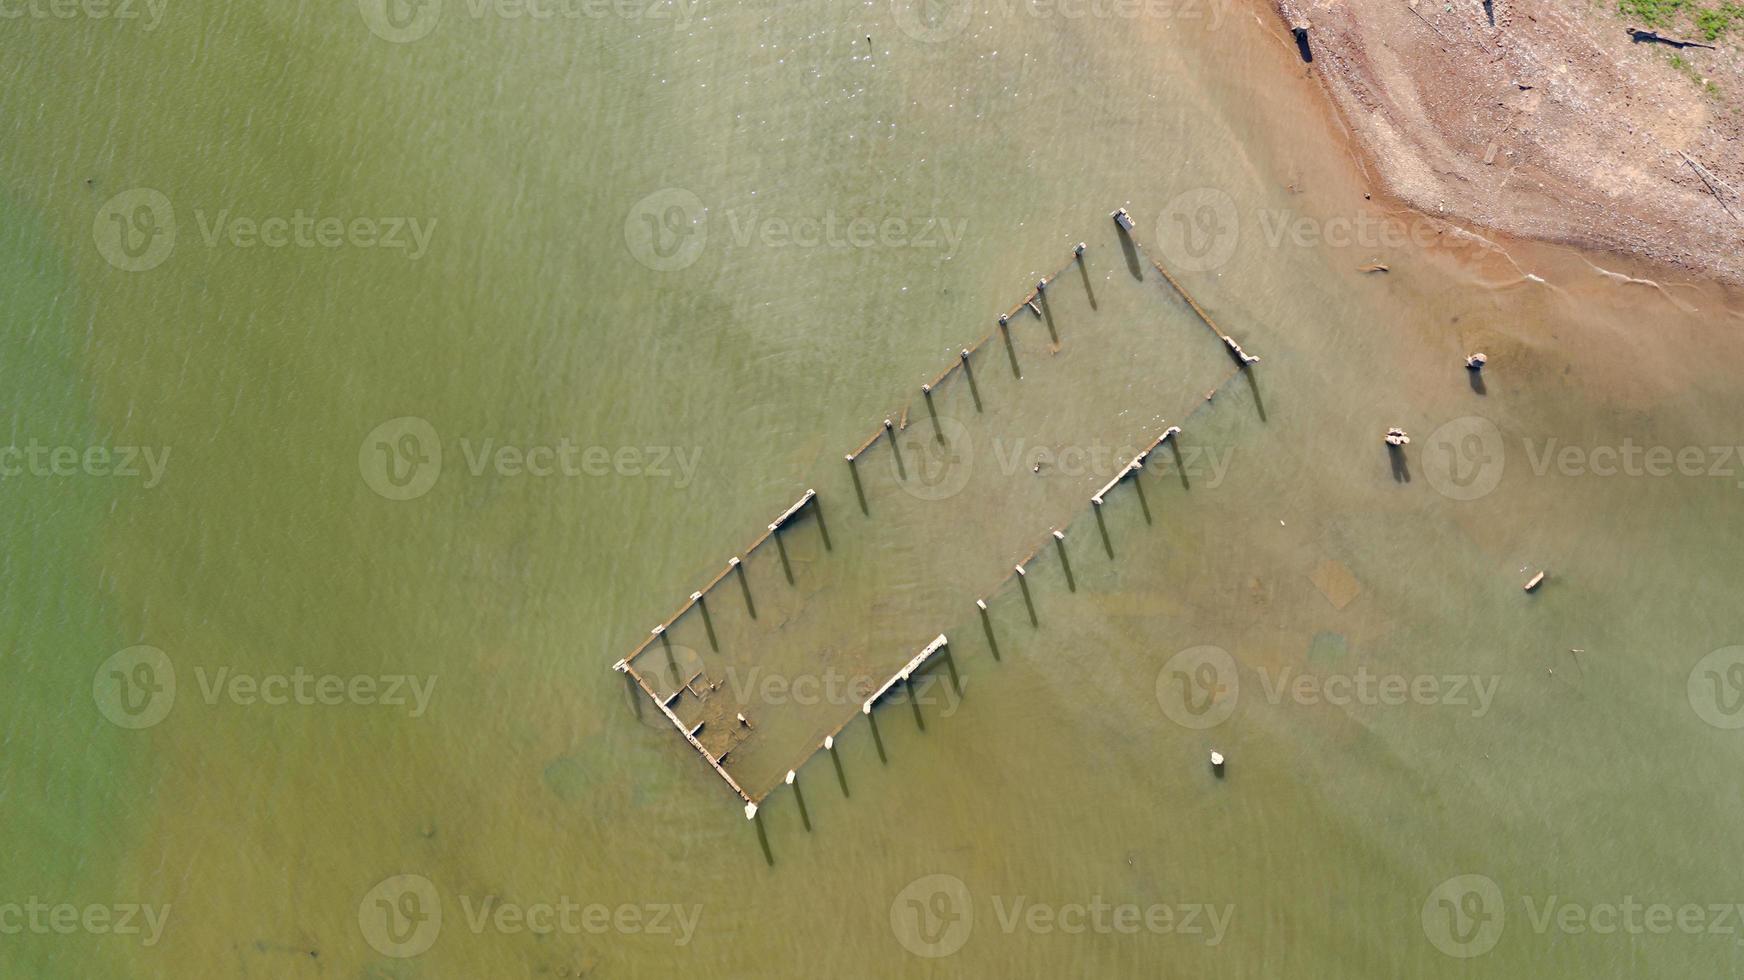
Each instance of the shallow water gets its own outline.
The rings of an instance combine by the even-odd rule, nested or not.
[[[1239,6],[1075,18],[978,7],[956,33],[890,5],[693,7],[686,21],[511,16],[449,1],[425,37],[351,6],[167,6],[160,22],[16,19],[0,102],[8,444],[168,450],[160,476],[7,475],[4,742],[0,927],[6,903],[170,906],[156,943],[91,927],[0,935],[7,976],[929,975],[1182,973],[1706,975],[1739,971],[1741,925],[1707,909],[1738,901],[1736,656],[1708,654],[1744,641],[1736,534],[1744,463],[1717,448],[1742,443],[1737,296],[1611,258],[1464,235],[1365,200],[1360,170],[1272,21]],[[950,634],[962,695],[937,671],[921,684],[923,732],[900,695],[878,711],[880,750],[862,719],[838,743],[848,797],[822,754],[799,771],[811,832],[785,789],[761,810],[772,866],[732,795],[669,727],[640,721],[613,665],[809,486],[824,499],[833,550],[794,529],[795,592],[774,564],[759,568],[758,613],[832,609],[861,593],[895,663],[936,633]],[[1005,495],[961,520],[862,521],[841,456],[908,404],[911,436],[928,425],[917,391],[1082,241],[1099,310],[1063,275],[1057,365],[1028,313],[1023,383],[980,372],[1012,443],[1083,449],[1182,423],[1183,464],[1152,467],[1103,507],[1108,544],[1082,498],[1113,473],[1033,474],[976,451],[970,469]],[[1154,279],[1132,281],[1106,214],[1118,206],[1215,319],[1263,361],[1201,406],[1229,360]],[[229,681],[293,675],[413,676],[431,687],[422,709],[353,687],[330,703],[267,704]],[[1090,328],[1178,334],[1185,360],[1160,368],[1075,342]],[[142,643],[163,651],[177,685],[142,702],[167,714],[139,730],[117,679],[164,681],[116,653]],[[337,246],[264,246],[231,220],[344,218]],[[544,931],[479,914],[485,902],[640,910]],[[1016,588],[988,580],[1065,525],[1073,581],[1044,549],[1030,574],[1035,626]],[[128,254],[143,241],[141,186],[170,201],[177,231],[167,255]],[[1693,923],[1600,931],[1624,902],[1704,910]],[[1702,476],[1648,464],[1645,447],[1700,450]],[[868,504],[920,503],[881,465]],[[1399,480],[1379,437],[1390,424],[1413,433]],[[842,701],[784,706],[825,725]],[[1488,352],[1480,394],[1459,361]],[[997,660],[971,598],[987,594]],[[797,645],[771,645],[771,663],[804,664]],[[575,467],[534,476],[569,445]],[[393,918],[441,907],[440,927]],[[395,874],[428,879],[407,902]]]

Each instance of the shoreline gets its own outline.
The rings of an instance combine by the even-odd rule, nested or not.
[[[1622,20],[1601,9],[1568,11],[1535,0],[1495,2],[1496,27],[1487,25],[1480,5],[1452,11],[1411,7],[1364,9],[1360,20],[1343,0],[1267,0],[1289,58],[1301,57],[1291,28],[1305,26],[1310,59],[1297,67],[1315,79],[1378,193],[1434,218],[1464,222],[1511,237],[1617,254],[1717,280],[1726,286],[1744,285],[1744,151],[1744,126],[1730,105],[1664,64],[1660,45],[1632,43]],[[1733,50],[1700,51],[1721,92],[1744,92],[1744,68]]]

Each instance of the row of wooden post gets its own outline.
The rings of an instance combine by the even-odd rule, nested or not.
[[[747,818],[755,823],[766,858],[774,863],[758,810],[764,797],[753,799],[706,749],[670,707],[684,688],[684,681],[674,674],[674,692],[663,701],[633,663],[647,648],[692,607],[700,607],[713,645],[714,634],[705,603],[706,595],[730,574],[738,573],[750,613],[755,618],[755,608],[740,556],[733,556],[721,572],[658,627],[629,656],[615,663],[614,668],[626,674],[662,711],[682,735],[744,803]],[[1042,300],[1051,280],[1075,263],[1082,263],[1086,245],[1077,244],[1070,260],[1052,275],[1039,280],[1034,290],[996,319],[996,328],[969,347],[961,349],[957,358],[921,389],[930,406],[932,392],[960,367],[974,384],[970,359],[996,332],[1004,337],[1016,372],[1017,365],[1008,330],[1010,318],[1027,307],[1042,316],[1035,303]],[[945,634],[940,634],[863,702],[861,713],[868,718],[882,759],[884,755],[872,708],[898,684],[907,684],[912,695],[913,678],[935,654],[944,651],[954,684],[958,677]],[[1123,208],[1112,215],[1121,234],[1128,237],[1188,305],[1203,324],[1214,332],[1243,369],[1259,359],[1247,354],[1231,336],[1224,333],[1182,285],[1130,234],[1131,222]],[[1116,474],[1112,480],[1090,497],[1099,522],[1105,497],[1121,482],[1139,471],[1150,453],[1181,430],[1171,426]],[[778,534],[783,527],[808,506],[818,504],[815,490],[809,490],[777,518],[745,551],[746,556]],[[881,426],[845,457],[859,490],[859,479],[855,462],[883,436],[890,436],[894,452],[896,422],[886,417]],[[1039,625],[1033,599],[1029,591],[1026,565],[1036,556],[1033,550],[1027,558],[1014,565],[1012,576],[1018,580],[1033,625]],[[833,732],[825,737],[817,750],[831,754],[844,795],[849,792],[834,741],[852,720],[852,715]],[[798,782],[798,770],[808,760],[803,760],[785,776],[784,784],[793,787],[804,825],[810,830],[810,820]],[[1062,530],[1049,531],[1066,573],[1069,589],[1075,591]],[[995,659],[998,651],[985,598],[975,601]],[[924,726],[916,703],[917,722]],[[901,415],[906,427],[907,408]],[[862,510],[866,506],[861,492]]]

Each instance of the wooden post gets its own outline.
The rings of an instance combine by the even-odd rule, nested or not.
[[[978,413],[982,411],[982,405],[976,381],[974,376],[970,359],[970,351],[965,348],[960,351],[960,359],[970,390],[973,402]]]
[[[1051,532],[1066,578],[1069,591],[1076,592],[1075,582],[1064,543],[1064,533],[1056,529]]]

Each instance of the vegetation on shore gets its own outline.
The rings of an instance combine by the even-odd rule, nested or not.
[[[1707,41],[1718,41],[1735,27],[1744,26],[1744,4],[1733,0],[1723,0],[1717,3],[1706,3],[1701,0],[1618,0],[1618,13],[1637,19],[1650,28],[1691,28]]]

